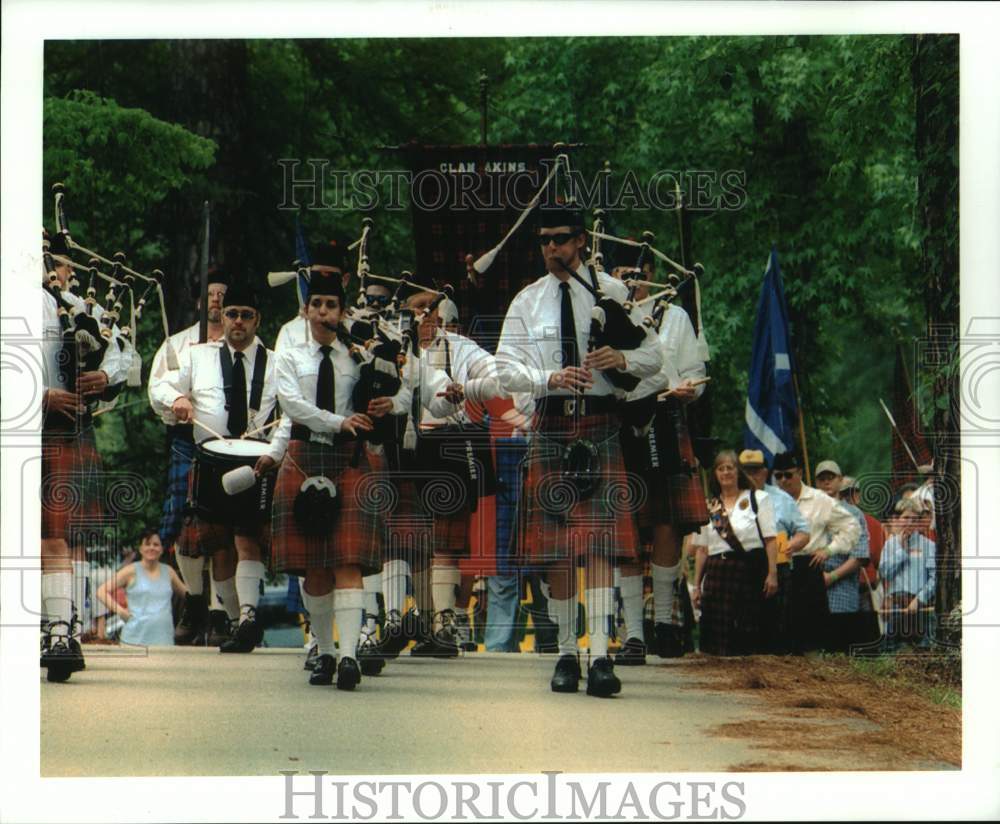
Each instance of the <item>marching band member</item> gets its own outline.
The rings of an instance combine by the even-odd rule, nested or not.
[[[554,692],[576,692],[581,675],[575,632],[577,563],[585,562],[588,574],[587,607],[591,643],[587,693],[605,698],[622,689],[608,654],[608,625],[612,610],[612,563],[635,558],[638,530],[628,491],[619,437],[618,403],[609,372],[628,373],[640,378],[656,374],[663,359],[654,336],[646,334],[637,348],[625,351],[601,344],[587,352],[588,331],[596,298],[587,284],[597,284],[608,297],[621,303],[628,293],[624,285],[605,273],[592,273],[580,258],[587,241],[580,211],[560,205],[542,211],[537,233],[548,273],[520,291],[511,302],[504,321],[496,358],[501,388],[508,392],[531,392],[537,403],[533,436],[529,447],[518,547],[522,564],[545,566],[550,593],[550,615],[559,628],[559,657],[550,686]]]
[[[56,233],[44,258],[49,273],[44,274],[42,345],[44,376],[41,485],[41,586],[42,614],[45,624],[41,660],[49,681],[63,682],[85,667],[81,646],[74,636],[74,614],[82,614],[83,604],[79,586],[74,598],[73,554],[84,552],[85,529],[100,521],[103,514],[103,465],[97,449],[90,406],[109,387],[126,381],[128,364],[114,338],[99,356],[97,349],[89,359],[68,335],[73,310],[87,314],[86,302],[67,288],[72,273],[65,236]],[[99,322],[104,312],[99,305],[92,307],[93,317]],[[99,357],[99,363],[87,363]]]
[[[311,258],[310,271],[334,274],[342,277],[345,289],[351,274],[346,265],[346,248],[333,239],[327,243],[318,244],[311,249]],[[309,327],[306,307],[302,305],[296,317],[283,324],[275,341],[274,352],[279,355],[287,347],[304,344],[308,341]]]
[[[452,658],[458,654],[459,644],[471,645],[471,635],[467,611],[474,575],[461,573],[459,558],[469,559],[473,541],[480,550],[484,537],[495,531],[496,477],[489,432],[484,420],[484,402],[501,397],[494,358],[471,339],[444,329],[440,309],[444,305],[449,318],[457,321],[457,308],[449,298],[440,299],[436,290],[415,291],[406,299],[407,307],[423,317],[417,333],[427,366],[442,373],[454,384],[460,385],[466,402],[448,419],[427,414],[422,419],[418,450],[418,464],[422,473],[444,470],[439,474],[462,497],[447,515],[435,515],[431,567],[431,592],[434,614],[432,635],[413,653]],[[467,411],[471,406],[475,419]]]
[[[223,306],[223,337],[220,341],[190,346],[180,362],[180,370],[168,377],[169,389],[162,394],[179,423],[193,423],[195,442],[200,446],[217,434],[231,439],[263,432],[275,409],[274,356],[256,336],[260,318],[255,295],[246,287],[234,284],[226,290]],[[261,642],[263,633],[255,618],[260,583],[265,574],[261,545],[266,538],[269,507],[248,508],[232,502],[219,487],[202,486],[198,466],[204,459],[196,456],[191,487],[195,511],[189,515],[192,529],[185,529],[179,541],[179,555],[198,558],[206,554],[212,556],[212,577],[231,623],[237,624],[231,638],[220,644],[220,653],[249,653]],[[254,471],[261,475],[275,465],[274,456],[260,455]]]
[[[333,273],[313,272],[310,277],[307,305],[310,339],[305,345],[285,349],[278,359],[278,395],[284,415],[278,440],[290,439],[278,475],[273,510],[274,553],[277,568],[304,577],[302,595],[320,651],[308,680],[311,685],[330,685],[335,677],[338,690],[353,690],[362,678],[356,655],[363,611],[362,575],[379,569],[378,527],[382,514],[378,498],[370,488],[371,472],[359,435],[373,429],[373,420],[393,411],[395,400],[384,396],[372,399],[362,413],[353,410],[353,393],[361,371],[336,333],[346,301],[341,277]],[[333,635],[334,615],[339,631],[341,660],[336,662]]]
[[[641,546],[653,545],[650,557],[653,586],[655,651],[662,658],[681,657],[684,652],[682,631],[672,622],[675,583],[681,576],[681,545],[686,534],[696,533],[709,518],[682,406],[700,397],[705,387],[695,382],[705,377],[705,365],[698,352],[697,338],[686,311],[666,303],[654,328],[662,354],[661,370],[644,380],[626,396],[627,420],[620,435],[628,469],[645,485],[644,503],[639,514]],[[623,665],[645,665],[646,645],[643,627],[643,592],[642,563],[623,564],[620,581],[626,629],[626,641],[614,662]],[[642,306],[635,306],[631,316],[634,323],[641,323],[645,313]],[[634,297],[640,301],[648,295],[649,286],[638,286]],[[669,389],[671,397],[657,403],[658,395]],[[615,278],[623,274],[621,266],[614,271]]]
[[[195,442],[192,423],[178,423],[169,401],[176,396],[169,383],[171,374],[167,366],[167,344],[166,340],[156,352],[151,366],[147,391],[151,407],[166,426],[168,456],[167,494],[164,500],[159,535],[165,550],[170,550],[178,539],[182,530]],[[209,612],[203,589],[204,556],[194,557],[177,553],[176,558],[179,570],[188,590],[180,618],[174,632],[175,644],[182,645],[192,644],[204,630]],[[229,277],[214,268],[208,272],[207,301],[207,341],[219,341],[223,335],[222,307]],[[191,345],[199,343],[200,323],[195,324],[169,337],[169,343],[180,359]]]

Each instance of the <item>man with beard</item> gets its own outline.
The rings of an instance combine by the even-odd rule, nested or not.
[[[163,396],[179,423],[192,423],[195,442],[200,445],[218,435],[229,438],[270,436],[271,432],[265,429],[275,409],[274,356],[255,335],[260,321],[255,295],[246,287],[234,284],[226,291],[223,307],[223,340],[190,346],[180,365],[180,370],[169,377],[169,390]],[[251,653],[263,638],[256,617],[260,583],[265,574],[261,544],[266,535],[269,507],[254,507],[253,501],[237,496],[230,498],[219,488],[198,477],[198,466],[205,459],[196,457],[192,486],[195,506],[179,544],[179,556],[193,557],[212,556],[212,577],[231,624],[236,627],[233,635],[219,646],[222,653]],[[261,454],[253,468],[258,477],[275,466],[274,456]]]
[[[169,403],[175,395],[168,382],[173,375],[167,365],[167,341],[157,351],[151,366],[147,392],[151,407],[165,424],[169,459],[166,497],[164,501],[159,533],[165,551],[171,551],[183,528],[191,465],[194,457],[194,436],[192,423],[178,423]],[[174,636],[176,645],[194,644],[204,631],[210,607],[205,598],[203,576],[205,561],[203,556],[193,557],[177,553],[176,558],[179,570],[188,590]],[[207,303],[207,342],[219,341],[223,334],[222,307],[229,278],[216,267],[208,272]],[[180,362],[192,345],[199,343],[200,324],[196,323],[170,337],[169,342]]]

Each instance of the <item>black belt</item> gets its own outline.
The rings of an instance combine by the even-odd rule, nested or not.
[[[742,551],[732,550],[728,550],[724,552],[715,554],[713,557],[721,558],[725,560],[738,560],[742,561],[750,558],[755,553],[764,551],[764,547],[753,547],[755,548],[746,549]]]
[[[290,434],[290,440],[310,441],[313,433],[308,427],[302,424],[292,424]],[[323,433],[332,437],[334,446],[345,442],[356,440],[352,435],[341,433]]]
[[[179,439],[193,442],[194,438],[193,433],[193,424],[179,424],[171,425],[167,424],[166,427],[167,434],[169,439]]]
[[[614,414],[620,411],[620,401],[615,397],[610,395],[602,396],[582,396],[547,396],[537,401],[536,411],[544,417],[579,417]]]

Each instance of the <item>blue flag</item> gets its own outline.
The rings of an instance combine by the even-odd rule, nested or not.
[[[310,259],[307,245],[302,230],[301,224],[297,214],[295,220],[295,259],[299,260],[301,266],[308,268],[310,264]],[[309,282],[307,278],[299,276],[297,286],[300,306],[304,306],[307,298]]]
[[[788,325],[788,315],[776,250],[771,249],[757,309],[745,415],[744,445],[747,449],[761,449],[769,466],[777,453],[794,450],[795,430],[797,411]]]

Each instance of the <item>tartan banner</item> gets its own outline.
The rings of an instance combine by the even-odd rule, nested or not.
[[[518,291],[544,273],[541,252],[534,240],[530,217],[512,236],[486,273],[480,276],[478,289],[467,278],[465,256],[470,253],[474,259],[493,247],[506,235],[545,179],[556,153],[552,146],[535,144],[484,146],[429,146],[413,144],[402,148],[411,171],[411,205],[418,274],[431,276],[440,284],[450,283],[455,289],[461,322],[468,335],[486,350],[494,353],[506,308]]]

